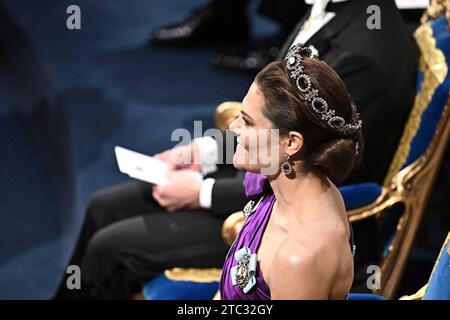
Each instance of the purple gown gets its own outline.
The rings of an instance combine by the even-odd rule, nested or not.
[[[266,226],[270,217],[275,198],[266,177],[260,175],[247,172],[244,179],[244,187],[248,198],[254,201],[256,209],[247,218],[241,230],[226,257],[220,283],[220,291],[221,299],[226,300],[270,300],[270,290],[264,279],[257,262],[256,255],[249,262],[250,267],[242,266],[245,270],[241,286],[234,284],[231,269],[238,266],[238,260],[235,258],[239,250],[248,247],[247,256],[256,253],[260,243]],[[240,261],[246,262],[245,258]]]
[[[244,186],[247,197],[254,203],[252,207],[250,203],[244,209],[244,213],[247,217],[245,223],[226,256],[220,283],[220,295],[222,300],[271,300],[270,289],[264,279],[259,267],[256,254],[266,227],[270,217],[275,200],[274,194],[266,177],[258,174],[247,172],[244,179]],[[353,237],[352,229],[350,243],[351,247],[354,252]]]

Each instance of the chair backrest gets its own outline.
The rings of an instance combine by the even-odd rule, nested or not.
[[[374,291],[388,298],[393,298],[415,237],[446,147],[450,131],[449,111],[450,107],[449,91],[450,87],[450,78],[447,67],[450,60],[450,33],[448,29],[448,21],[444,15],[420,26],[414,34],[420,51],[420,56],[418,78],[418,92],[401,140],[384,183],[385,192],[381,195],[387,210],[379,217],[383,224],[392,227],[386,238],[385,250],[381,260],[381,288]]]
[[[423,297],[423,300],[450,300],[450,232],[449,232],[443,244],[439,255],[437,259],[429,280],[428,284]]]
[[[431,143],[446,105],[449,96],[450,82],[448,78],[448,57],[450,50],[450,36],[447,26],[448,22],[445,16],[440,17],[422,25],[416,30],[414,35],[420,50],[420,57],[417,84],[417,95],[397,151],[392,162],[385,180],[385,184],[390,182],[391,178],[402,169],[410,165],[426,152]]]

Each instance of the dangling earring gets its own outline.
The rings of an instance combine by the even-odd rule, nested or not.
[[[293,168],[291,164],[289,163],[290,157],[287,153],[285,153],[284,158],[285,161],[281,164],[281,168],[286,176],[290,175],[293,171]]]

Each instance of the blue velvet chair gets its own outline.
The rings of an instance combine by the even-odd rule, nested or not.
[[[382,186],[370,182],[340,187],[347,208],[350,221],[354,223],[368,219],[375,219],[380,228],[380,234],[374,235],[380,247],[381,288],[373,292],[389,299],[395,295],[404,267],[421,220],[447,143],[450,131],[450,102],[449,98],[450,80],[447,66],[450,59],[450,36],[447,18],[439,11],[432,8],[438,1],[432,1],[429,11],[436,15],[428,15],[429,21],[425,21],[414,33],[420,52],[420,69],[418,73],[416,98],[395,156]],[[213,281],[191,281],[190,276],[173,278],[166,273],[149,282],[144,289],[145,296],[152,299],[163,299],[169,297],[173,299],[187,299],[194,296],[198,299],[212,299],[212,283],[218,286],[219,276]],[[227,102],[218,107],[216,114],[216,126],[224,130],[239,113],[241,103]],[[242,212],[231,214],[224,224],[223,235],[225,241],[231,244],[243,222]],[[350,295],[349,299],[364,299],[370,296]],[[161,289],[162,287],[175,291],[170,293]],[[185,269],[184,273],[189,274],[193,270]]]
[[[148,300],[200,300],[211,299],[218,290],[219,286],[218,280],[220,277],[221,269],[195,269],[173,268],[175,269],[168,270],[156,277],[144,286],[142,293],[143,299]]]
[[[449,22],[444,15],[422,24],[415,32],[414,35],[421,53],[420,57],[416,98],[399,146],[381,190],[380,194],[374,202],[368,205],[349,211],[350,221],[355,222],[373,217],[378,221],[380,233],[375,235],[380,245],[381,288],[374,291],[390,299],[394,297],[411,248],[419,226],[423,216],[426,205],[447,144],[450,131],[450,102],[449,98],[450,80],[447,67],[450,60],[450,35],[448,27]]]
[[[438,257],[433,268],[431,275],[427,284],[414,294],[413,295],[401,297],[400,300],[450,300],[450,232],[449,232],[443,244]],[[350,294],[347,300],[384,300],[384,297],[376,294]]]
[[[347,298],[347,300],[386,300],[386,298],[384,296],[375,294],[365,293],[350,293]]]
[[[450,231],[442,247],[438,258],[436,262],[431,275],[424,293],[423,300],[450,300]]]

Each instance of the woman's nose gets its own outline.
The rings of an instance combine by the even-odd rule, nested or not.
[[[229,126],[229,130],[230,130],[236,134],[238,134],[239,124],[239,117],[237,118],[232,122],[231,122]]]

